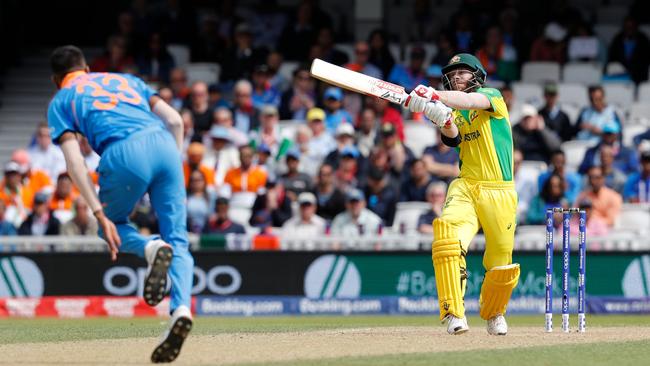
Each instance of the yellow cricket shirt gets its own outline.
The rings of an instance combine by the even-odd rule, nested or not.
[[[460,159],[460,177],[480,181],[513,181],[513,142],[508,110],[502,96],[498,90],[491,88],[479,88],[476,92],[485,95],[489,100],[492,106],[492,110],[453,110],[453,121],[458,127],[460,133],[461,143],[457,148]]]

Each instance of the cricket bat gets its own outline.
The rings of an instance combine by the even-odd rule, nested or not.
[[[312,63],[310,72],[312,76],[327,83],[355,92],[384,99],[396,104],[403,104],[408,96],[403,87],[395,84],[391,83],[360,73],[329,63],[320,59],[315,59]]]

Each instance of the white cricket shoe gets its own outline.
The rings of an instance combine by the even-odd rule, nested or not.
[[[459,335],[468,332],[469,328],[466,317],[460,318],[453,315],[448,315],[444,318],[447,320],[447,332],[451,335]]]
[[[508,331],[508,326],[504,316],[499,314],[492,318],[487,321],[487,332],[491,335],[506,335]]]
[[[192,315],[190,310],[185,306],[179,306],[173,313],[170,321],[170,325],[163,335],[160,342],[151,355],[151,363],[165,363],[174,361],[178,356],[184,342],[192,328]]]
[[[145,276],[143,296],[147,304],[151,306],[155,306],[162,301],[165,295],[167,284],[167,273],[172,261],[173,251],[170,245],[160,239],[149,241],[145,247],[145,258],[148,264],[147,275]]]

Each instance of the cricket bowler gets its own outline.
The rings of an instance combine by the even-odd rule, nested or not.
[[[192,326],[191,295],[193,272],[193,259],[190,253],[186,225],[185,193],[180,151],[183,144],[183,128],[181,116],[140,79],[131,75],[111,73],[90,73],[83,54],[76,46],[62,46],[53,51],[51,57],[52,79],[58,90],[48,107],[48,121],[52,140],[60,146],[64,154],[68,172],[97,219],[101,236],[107,241],[113,261],[120,251],[144,257],[148,264],[143,296],[148,305],[155,306],[164,298],[168,272],[171,279],[170,324],[151,356],[151,362],[169,362],[175,360]],[[152,205],[158,217],[161,235],[142,236],[127,218],[137,202],[145,193],[149,194]],[[101,157],[98,169],[100,190],[97,196],[80,150],[77,135],[84,135],[92,147]]]
[[[439,300],[441,321],[446,321],[448,333],[454,335],[466,333],[469,329],[465,315],[464,298],[467,277],[466,256],[469,245],[479,228],[483,229],[486,241],[483,263],[486,272],[482,286],[479,301],[481,318],[487,320],[487,332],[491,335],[506,335],[508,330],[507,323],[504,316],[512,291],[516,287],[520,273],[519,264],[512,264],[512,255],[516,222],[517,195],[513,179],[513,143],[508,111],[500,92],[496,89],[484,87],[487,75],[479,60],[471,54],[462,53],[454,56],[442,70],[444,92],[419,84],[403,104],[412,112],[422,113],[441,129],[442,143],[458,149],[460,160],[460,176],[450,184],[441,216],[433,221],[434,235],[432,246],[432,257]]]

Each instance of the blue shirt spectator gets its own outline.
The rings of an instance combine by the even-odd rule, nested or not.
[[[215,215],[211,216],[204,227],[203,232],[207,234],[245,234],[245,229],[241,224],[231,221],[228,215],[229,205],[229,200],[223,196],[216,199],[215,210]]]
[[[400,64],[396,64],[391,71],[388,77],[388,81],[402,86],[409,91],[414,89],[418,85],[427,83],[426,73],[423,67],[426,54],[425,50],[421,47],[414,47],[411,52],[409,65],[407,66]]]
[[[281,92],[271,85],[270,80],[270,73],[267,65],[259,65],[253,74],[253,88],[252,99],[254,107],[260,109],[265,105],[274,105],[277,109],[280,105],[281,97]]]
[[[6,210],[6,205],[4,201],[0,199],[0,236],[10,236],[17,235],[17,232],[15,227],[9,222],[4,219],[4,215]]]
[[[575,202],[579,193],[582,191],[582,178],[580,174],[573,172],[567,171],[566,166],[566,156],[562,150],[555,150],[551,156],[549,170],[539,175],[538,180],[538,186],[540,190],[542,189],[549,177],[553,174],[557,174],[563,177],[566,183],[566,186],[564,196],[568,202]]]
[[[622,123],[613,106],[607,105],[603,88],[599,86],[589,87],[589,96],[591,105],[582,110],[576,123],[578,131],[576,138],[579,140],[592,141],[597,142],[601,134],[605,133],[605,128],[614,124],[619,128],[616,133],[620,133],[622,127]],[[610,131],[615,128],[609,127]]]
[[[326,110],[325,126],[330,134],[334,135],[338,126],[342,123],[354,124],[354,121],[352,117],[347,111],[342,108],[343,104],[343,92],[340,88],[330,87],[324,92],[324,102]]]
[[[645,151],[641,156],[641,173],[634,173],[629,176],[625,184],[623,191],[623,197],[626,202],[639,203],[650,203],[650,151]]]
[[[614,124],[609,124],[604,127],[601,141],[595,146],[590,148],[586,151],[582,162],[579,167],[578,172],[581,174],[586,174],[587,170],[592,166],[601,164],[600,159],[600,150],[601,146],[606,145],[612,146],[614,151],[614,160],[613,165],[626,174],[630,174],[639,170],[639,162],[637,153],[634,150],[624,146],[619,141],[619,136],[620,128]]]

